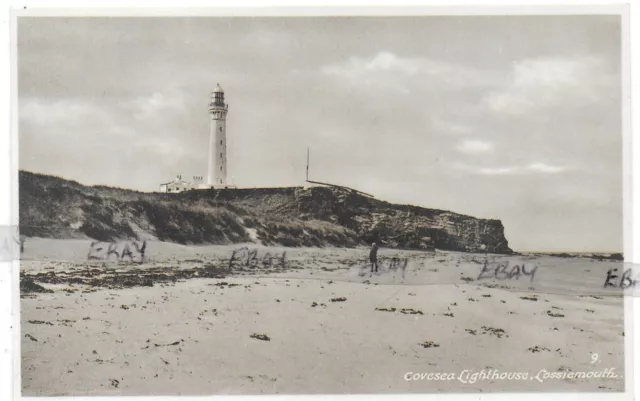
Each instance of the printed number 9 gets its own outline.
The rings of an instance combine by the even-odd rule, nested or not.
[[[591,363],[593,364],[594,363],[598,360],[598,356],[599,357],[597,353],[595,353],[591,355],[591,359],[592,359]]]

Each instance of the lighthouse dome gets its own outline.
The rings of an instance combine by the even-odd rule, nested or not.
[[[224,92],[219,83],[215,86],[214,93],[224,93]]]

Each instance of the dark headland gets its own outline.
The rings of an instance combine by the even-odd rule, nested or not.
[[[52,238],[90,238],[102,241],[111,241],[123,239],[153,239],[184,244],[221,244],[253,242],[269,245],[322,247],[326,246],[353,247],[377,242],[386,247],[412,249],[437,249],[469,252],[512,253],[504,234],[504,228],[500,220],[480,219],[447,211],[408,205],[399,205],[372,198],[341,188],[317,187],[305,188],[299,187],[208,190],[194,190],[176,194],[150,193],[100,186],[86,186],[76,182],[53,176],[19,171],[19,202],[20,230],[22,235]]]

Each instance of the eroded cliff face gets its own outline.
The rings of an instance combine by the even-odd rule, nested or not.
[[[20,171],[20,228],[23,235],[59,238],[74,238],[83,237],[106,241],[118,239],[153,239],[189,244],[219,244],[255,242],[267,245],[302,246],[341,246],[350,247],[377,242],[387,247],[421,249],[437,249],[473,252],[511,253],[500,221],[479,219],[446,211],[390,203],[367,197],[345,189],[321,187],[305,189],[301,187],[224,190],[201,190],[175,194],[143,193],[116,188],[84,186],[78,183],[55,177]]]
[[[297,190],[296,196],[302,218],[312,218],[330,221],[355,231],[359,238],[366,243],[377,242],[390,247],[424,249],[433,246],[439,249],[473,252],[512,253],[504,234],[504,227],[499,220],[478,219],[473,217],[440,210],[430,209],[407,205],[397,205],[371,198],[346,190],[334,188],[315,187],[305,190]]]

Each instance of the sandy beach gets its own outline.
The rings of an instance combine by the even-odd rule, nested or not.
[[[27,243],[21,267],[21,275],[49,292],[23,292],[21,302],[22,396],[272,394],[575,391],[622,391],[624,387],[624,321],[623,298],[614,292],[603,293],[602,281],[615,262],[527,255],[488,255],[441,251],[425,252],[380,249],[380,272],[371,274],[366,263],[367,248],[281,248],[254,246],[186,246],[150,241],[144,263],[86,260],[91,241],[32,238]],[[534,281],[524,275],[501,280],[477,278],[484,267],[509,261],[511,266],[524,264],[529,271],[537,266]]]

